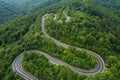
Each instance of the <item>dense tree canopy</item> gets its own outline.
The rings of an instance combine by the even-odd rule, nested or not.
[[[8,4],[0,0],[0,24],[4,23],[5,22],[18,16],[20,11],[19,10],[18,8],[17,8],[13,5]]]
[[[52,13],[51,15],[46,18],[45,23],[45,27],[48,34],[57,39],[67,44],[92,50],[100,55],[104,59],[106,66],[106,68],[104,72],[93,75],[86,76],[84,75],[78,75],[77,73],[73,73],[68,67],[57,66],[49,62],[44,56],[37,54],[33,53],[29,54],[26,54],[22,63],[24,69],[31,73],[35,76],[40,79],[47,80],[119,80],[120,78],[119,73],[120,75],[120,21],[119,8],[120,4],[119,0],[107,0],[109,1],[101,0],[55,0],[55,2],[51,2],[51,4],[47,3],[43,4],[43,6],[48,6],[39,11],[34,13],[28,14],[25,16],[16,19],[4,24],[0,25],[0,79],[3,80],[23,80],[15,73],[14,73],[11,66],[14,59],[20,54],[28,50],[32,50],[34,49],[41,50],[56,58],[60,59],[65,62],[76,67],[78,67],[84,69],[91,69],[95,67],[96,63],[96,58],[86,53],[84,50],[80,51],[74,49],[74,48],[70,47],[69,49],[65,49],[62,47],[58,46],[50,39],[48,39],[42,34],[41,29],[41,19],[43,14],[48,13]],[[65,22],[66,18],[64,14],[63,15],[63,10],[65,10],[67,15],[70,16],[70,20],[67,22]],[[39,10],[40,6],[35,5],[35,7],[31,10],[36,11],[35,9]],[[53,20],[54,15],[53,14],[57,14],[57,16],[56,20]]]

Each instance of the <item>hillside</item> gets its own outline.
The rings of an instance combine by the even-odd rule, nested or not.
[[[36,2],[41,0],[35,0],[35,3],[33,3],[32,8],[26,4],[27,0],[23,0],[26,1],[18,4],[25,4],[29,8],[27,12],[32,11],[31,13],[10,21],[4,24],[0,25],[0,80],[23,80],[25,74],[20,77],[19,72],[13,68],[13,62],[17,59],[21,59],[18,57],[22,55],[24,56],[20,64],[25,69],[22,71],[29,73],[33,76],[39,80],[96,80],[119,80],[120,78],[119,73],[120,75],[120,68],[119,70],[120,64],[120,25],[119,8],[120,4],[118,4],[120,0],[110,1],[101,0],[53,0],[40,3]],[[4,14],[6,13],[2,11],[7,7],[3,7],[0,13]],[[60,66],[56,65],[57,62],[64,65]],[[89,73],[90,70],[96,71],[97,72]],[[100,67],[104,67],[105,62],[105,70]],[[103,70],[95,70],[99,68]],[[53,59],[53,62],[49,61]],[[78,72],[79,70],[80,68],[80,72]],[[19,1],[21,0],[14,0]],[[34,1],[30,0],[28,1]],[[29,3],[32,4],[32,2]],[[10,0],[5,0],[8,1]],[[9,3],[4,3],[7,4]]]
[[[13,18],[17,17],[19,13],[19,9],[12,5],[6,3],[2,1],[0,1],[0,24],[5,22]]]
[[[32,7],[45,1],[46,0],[2,0],[5,2],[11,5],[14,5],[22,10],[23,13],[25,13]]]
[[[48,6],[60,1],[61,0],[0,0],[0,24],[4,23],[8,21],[16,18],[23,15],[27,14],[31,14],[31,13],[42,9]]]
[[[106,10],[118,16],[119,18],[120,16],[120,0],[107,0],[109,1],[101,0],[91,0],[89,1],[95,4],[95,5],[100,6],[105,9],[108,9]]]

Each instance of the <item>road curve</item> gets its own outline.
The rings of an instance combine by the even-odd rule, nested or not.
[[[105,68],[105,65],[103,59],[96,53],[92,51],[84,49],[86,52],[96,57],[97,61],[97,65],[96,65],[95,69],[90,70],[86,70],[80,69],[82,70],[78,69],[80,70],[76,69],[79,71],[77,71],[74,69],[72,69],[73,71],[78,73],[79,74],[83,73],[83,74],[87,75],[92,74],[94,74],[98,72],[103,72]],[[51,39],[59,46],[61,46],[67,49],[69,48],[69,45],[66,44],[57,40],[58,39],[53,38],[46,33],[48,32],[46,32],[44,24],[46,23],[44,23],[45,21],[45,17],[49,15],[50,14],[47,14],[43,16],[42,19],[42,32],[46,37]],[[78,50],[81,50],[82,48],[71,46]],[[64,11],[63,13],[65,14],[66,18],[68,17]]]
[[[59,65],[66,66],[68,66],[72,71],[77,73],[80,74],[90,75],[91,74],[96,74],[98,72],[103,72],[105,68],[105,65],[103,60],[99,55],[94,52],[89,50],[85,50],[86,52],[96,57],[97,61],[97,67],[96,65],[95,69],[89,70],[85,70],[77,68],[66,63],[58,59],[51,56],[44,52],[37,50],[30,50],[26,52],[29,53],[30,52],[39,53],[45,56],[49,61]],[[12,67],[13,69],[18,75],[27,80],[38,80],[38,79],[34,77],[34,76],[29,73],[25,71],[24,70],[21,65],[22,64],[20,64],[24,56],[22,55],[24,54],[20,54],[13,62]],[[53,38],[47,34],[44,26],[45,16],[49,15],[50,14],[45,14],[47,15],[42,16],[42,26],[41,24],[42,28],[42,32],[46,37],[51,39],[59,46],[61,46],[67,49],[70,47],[68,45],[57,40]],[[81,48],[75,47],[73,48],[76,48],[77,50],[81,50]]]
[[[70,19],[70,17],[66,14],[65,9],[63,12],[66,17],[65,23],[66,21],[67,23]]]
[[[23,58],[23,54],[20,54],[13,62],[12,67],[14,71],[15,72],[20,76],[26,80],[39,80],[33,76],[29,73],[25,71],[24,70],[21,65],[21,62]]]

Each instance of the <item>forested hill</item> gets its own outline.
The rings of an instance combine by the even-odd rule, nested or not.
[[[104,9],[105,9],[111,13],[112,13],[118,16],[119,18],[120,16],[120,0],[87,0],[92,3],[96,6],[99,6],[103,8]]]
[[[19,9],[14,6],[9,4],[2,1],[0,1],[0,24],[5,22],[13,18],[17,17],[17,16],[19,13]]]
[[[41,9],[45,7],[53,4],[62,0],[0,0],[3,1],[9,4],[14,5],[22,10],[23,13],[27,13],[33,11]]]
[[[27,7],[29,3],[30,4],[34,4],[39,2],[48,1],[46,0],[0,0],[1,1],[3,1],[7,3],[17,5],[17,6],[24,5],[25,6],[24,4],[28,4],[26,5]],[[30,6],[31,5],[29,5],[29,6]],[[23,6],[21,6],[21,7],[22,7]]]
[[[1,0],[11,5],[14,5],[22,10],[23,13],[27,12],[30,8],[43,2],[47,0]]]
[[[10,20],[18,17],[19,16],[34,12],[44,8],[48,6],[58,2],[62,0],[0,0],[0,24],[3,23],[4,23]]]
[[[36,1],[32,8],[30,7],[31,14],[27,14],[19,18],[10,21],[5,23],[5,24],[0,25],[0,80],[24,80],[14,72],[12,68],[12,64],[16,57],[22,53],[24,53],[24,58],[22,64],[24,70],[30,73],[39,79],[46,80],[120,80],[120,24],[119,9],[120,3],[119,5],[119,0],[48,0],[45,2],[41,2],[44,4],[38,3],[36,2],[38,1],[45,1],[43,0],[29,0],[30,1]],[[52,40],[45,37],[41,31],[42,16],[45,14],[51,14],[46,17],[45,18],[45,28],[47,33],[52,37],[60,41],[69,45],[70,45],[91,50],[97,53],[104,59],[105,65],[106,68],[104,72],[101,72],[94,75],[84,76],[86,75],[80,75],[76,73],[74,73],[67,67],[57,66],[49,62],[44,56],[37,54],[33,53],[29,54],[26,54],[26,51],[31,50],[40,50],[44,52],[49,53],[49,55],[53,56],[62,60],[69,64],[77,66],[83,69],[91,69],[95,67],[93,64],[96,60],[93,56],[87,55],[87,53],[83,51],[78,51],[70,47],[70,49],[65,49],[62,47],[57,46]],[[17,11],[18,9],[13,6],[8,6],[10,7],[6,6],[11,4],[9,4],[4,2],[0,2],[0,18],[2,18],[3,22],[7,19],[11,19],[11,17],[16,16]],[[70,18],[71,19],[66,22],[66,18],[64,13],[62,12],[65,11],[66,13]],[[17,1],[25,1],[25,3],[23,4],[30,5],[26,3],[28,0],[14,0]],[[57,19],[53,20],[54,16],[53,13],[56,14],[56,18]],[[6,13],[9,14],[9,17],[6,16]],[[6,1],[13,1],[11,0],[3,0]],[[11,14],[14,14],[13,16]]]

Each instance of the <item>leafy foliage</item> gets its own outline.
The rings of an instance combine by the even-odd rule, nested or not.
[[[33,12],[35,12],[42,9],[46,8],[46,7],[58,2],[62,0],[0,0],[0,24],[2,24],[8,21],[19,17],[23,15],[30,14]]]
[[[40,80],[40,79],[45,80],[78,80],[86,78],[84,77],[86,76],[82,75],[81,76],[77,74],[72,72],[68,67],[57,66],[49,62],[44,56],[39,54],[38,52],[38,54],[34,53],[28,53],[30,54],[24,53],[25,56],[23,62],[22,61],[23,66],[25,69],[26,70],[32,73],[33,74]]]
[[[18,16],[19,14],[19,9],[12,5],[6,3],[2,1],[0,1],[0,24],[4,23],[5,22]]]
[[[84,10],[80,11],[81,9],[79,10],[78,6],[76,6],[71,9],[71,5],[68,5],[68,8],[65,8],[68,10],[66,10],[68,14],[69,15],[71,16],[71,20],[69,22],[65,23],[65,16],[62,15],[65,15],[61,12],[58,12],[57,15],[57,20],[53,21],[53,17],[47,19],[46,28],[49,34],[57,39],[61,40],[62,41],[67,43],[68,44],[72,45],[89,49],[91,49],[98,52],[99,53],[106,55],[113,53],[119,53],[119,50],[118,50],[120,43],[119,28],[120,22],[119,24],[120,19],[115,17],[113,14],[109,14],[100,8],[100,11],[94,11],[97,10],[97,6],[95,10],[94,8],[95,8],[94,6],[88,7],[86,6],[89,6],[88,3],[82,3],[82,1],[79,5],[83,4],[84,6]],[[74,6],[73,4],[72,6]],[[73,2],[74,4],[74,1]]]
[[[103,57],[106,64],[106,69],[104,72],[93,75],[86,76],[77,74],[72,72],[69,68],[56,66],[52,64],[46,59],[41,55],[35,54],[34,53],[26,55],[23,64],[24,68],[29,72],[30,72],[40,79],[42,78],[44,80],[49,79],[54,80],[108,80],[106,79],[113,80],[119,80],[120,78],[119,73],[120,75],[120,35],[120,28],[119,7],[119,0],[113,0],[115,1],[109,0],[108,1],[102,0],[68,0],[62,0],[62,1],[55,3],[53,1],[53,5],[46,3],[49,6],[31,15],[29,14],[18,19],[16,19],[0,26],[0,79],[3,80],[23,80],[15,74],[12,70],[11,65],[14,59],[21,53],[28,50],[35,49],[41,50],[47,53],[52,56],[56,57],[68,63],[77,67],[79,67],[87,69],[93,68],[95,66],[96,60],[91,56],[86,54],[86,52],[82,51],[81,52],[73,49],[74,48],[66,49],[65,49],[54,44],[54,42],[49,39],[46,39],[44,35],[41,32],[41,16],[46,13],[56,13],[57,15],[57,19],[53,21],[53,17],[52,15],[47,18],[46,17],[45,25],[47,32],[53,37],[70,45],[72,45],[92,50],[98,53]],[[63,13],[64,8],[66,12],[70,17],[71,17],[69,21],[65,22],[66,17]],[[38,63],[40,64],[36,64],[36,62]],[[37,7],[33,8],[36,9]],[[2,4],[1,1],[0,4]],[[77,63],[79,64],[74,64]],[[40,71],[41,73],[38,72]],[[67,74],[66,76],[64,75]]]

